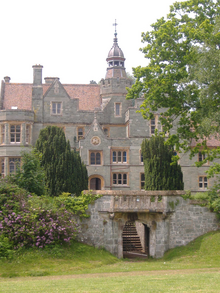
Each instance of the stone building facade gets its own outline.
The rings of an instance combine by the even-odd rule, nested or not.
[[[100,190],[142,190],[144,185],[144,172],[143,159],[141,155],[141,143],[144,138],[150,138],[154,133],[155,129],[161,130],[158,118],[161,113],[155,113],[155,117],[150,121],[146,120],[137,112],[143,101],[142,99],[132,100],[126,100],[126,87],[130,87],[132,83],[131,79],[127,78],[125,68],[125,57],[118,44],[116,32],[112,46],[107,57],[107,70],[105,78],[101,80],[99,84],[62,84],[58,77],[46,77],[42,83],[43,65],[33,65],[33,83],[12,83],[9,77],[5,77],[1,85],[0,116],[0,173],[6,175],[15,172],[16,166],[20,161],[21,151],[30,149],[35,143],[41,129],[49,125],[55,125],[62,128],[72,147],[79,151],[82,158],[87,167],[89,178],[89,189]],[[194,161],[202,159],[200,155],[193,160],[189,160],[188,156],[184,155],[180,161],[184,175],[185,189],[194,191],[205,190],[210,183],[205,175],[208,165],[199,168],[193,167]],[[218,141],[211,141],[210,147],[218,145]]]

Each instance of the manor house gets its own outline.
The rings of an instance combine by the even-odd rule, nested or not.
[[[105,77],[99,84],[62,84],[58,77],[45,77],[43,83],[42,78],[43,65],[33,65],[33,83],[12,83],[10,77],[6,76],[2,82],[1,87],[0,114],[0,174],[5,175],[15,172],[16,166],[20,161],[21,151],[30,149],[35,143],[41,129],[49,125],[53,125],[63,128],[66,137],[70,142],[72,149],[79,151],[82,159],[87,167],[89,179],[89,189],[98,190],[141,190],[144,186],[144,172],[143,159],[141,153],[141,143],[144,138],[149,138],[154,134],[155,129],[162,130],[158,118],[160,113],[155,113],[154,118],[150,121],[143,119],[142,115],[137,112],[143,102],[142,98],[135,100],[126,100],[126,87],[131,87],[132,81],[126,75],[124,54],[118,44],[117,33],[115,33],[112,47],[107,56],[107,69]],[[185,189],[194,191],[205,190],[210,183],[205,174],[209,164],[199,168],[192,166],[196,160],[203,160],[202,154],[200,154],[191,161],[186,154],[180,160],[184,177]],[[218,146],[218,142],[214,140],[210,142],[210,147]]]

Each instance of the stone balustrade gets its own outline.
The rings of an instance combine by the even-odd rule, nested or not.
[[[185,191],[132,191],[110,190],[101,190],[97,191],[89,191],[95,194],[100,194],[104,196],[110,196],[109,204],[103,211],[112,213],[123,212],[146,212],[165,213],[170,212],[174,210],[176,197],[177,196],[185,194]]]

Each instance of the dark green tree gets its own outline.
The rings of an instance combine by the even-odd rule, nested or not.
[[[145,171],[145,190],[183,190],[184,186],[182,173],[180,165],[177,164],[177,162],[172,162],[172,158],[174,154],[174,149],[169,145],[165,144],[164,138],[160,136],[153,136],[149,139],[143,140],[141,147],[142,152],[143,156]]]
[[[81,160],[80,155],[76,152],[71,150],[69,141],[66,141],[64,131],[60,128],[53,126],[49,126],[41,130],[39,137],[36,143],[36,149],[42,153],[42,161],[41,163],[45,171],[45,179],[49,194],[49,195],[53,196],[57,196],[63,192],[67,192],[78,195],[84,190],[88,188],[88,179],[86,167]]]

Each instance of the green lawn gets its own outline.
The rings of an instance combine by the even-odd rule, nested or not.
[[[27,250],[20,253],[11,260],[0,260],[0,292],[220,292],[220,231],[216,232],[211,232],[198,238],[186,246],[173,249],[167,252],[162,259],[156,260],[119,260],[104,250],[99,250],[89,246],[75,242],[72,246],[63,248],[56,248],[49,250]]]
[[[132,275],[129,273],[121,275],[110,276],[106,275],[80,278],[56,278],[52,277],[30,278],[22,278],[9,280],[0,282],[0,292],[42,292],[46,293],[61,292],[119,292],[132,292],[136,293],[141,292],[205,292],[220,292],[220,272],[208,272],[202,273],[198,272],[192,273],[182,272],[179,274],[175,273],[171,274],[162,274],[159,272],[155,275],[148,275],[145,271],[145,274]]]

